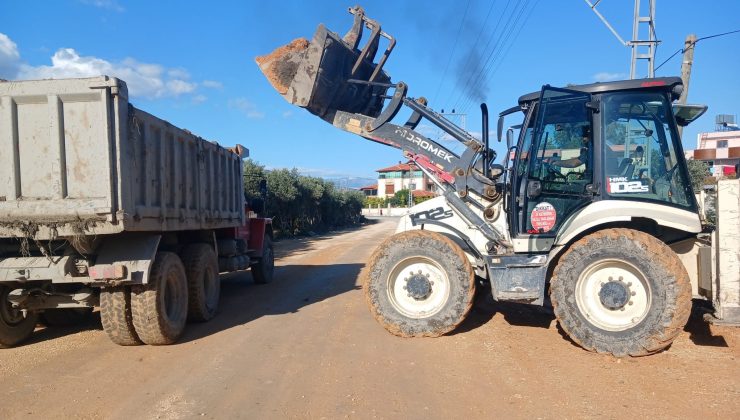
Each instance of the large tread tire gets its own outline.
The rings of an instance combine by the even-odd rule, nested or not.
[[[32,312],[28,312],[24,315],[18,311],[13,309],[7,297],[11,289],[6,286],[0,286],[0,348],[10,348],[22,343],[32,336],[38,321],[38,313]]]
[[[682,263],[673,251],[661,241],[644,232],[622,228],[614,228],[595,232],[574,243],[561,257],[554,271],[550,287],[550,295],[555,314],[562,328],[575,343],[590,351],[609,354],[619,357],[648,355],[662,350],[669,346],[682,330],[688,320],[691,309],[691,288],[688,275]],[[622,330],[611,330],[603,329],[587,318],[579,307],[576,297],[578,280],[588,268],[601,261],[626,261],[644,274],[644,278],[650,289],[650,301],[643,319],[634,325]]]
[[[92,313],[92,308],[59,308],[55,309],[46,309],[41,315],[41,322],[48,326],[59,327],[65,327],[79,325],[87,321],[90,317]]]
[[[274,250],[272,241],[269,235],[265,235],[263,242],[263,247],[262,256],[257,263],[253,264],[251,268],[252,275],[255,283],[260,284],[266,284],[272,282],[274,274]]]
[[[169,252],[158,252],[152,265],[148,283],[144,285],[133,286],[131,296],[133,322],[137,334],[144,343],[151,345],[167,345],[175,343],[184,330],[188,312],[188,285],[184,267],[177,254]]]
[[[104,330],[111,341],[117,345],[126,346],[134,346],[143,344],[136,332],[133,322],[131,303],[131,293],[130,288],[123,286],[118,286],[114,287],[107,287],[101,290],[100,295],[100,310],[101,322]]]
[[[473,304],[475,292],[475,274],[466,254],[455,242],[441,234],[429,231],[415,230],[397,234],[384,241],[374,252],[366,269],[363,273],[363,284],[368,304],[375,319],[389,332],[400,337],[438,337],[455,329],[465,318]],[[396,295],[393,291],[399,273],[412,266],[415,261],[428,261],[428,265],[435,266],[446,278],[449,295],[429,312],[433,313],[429,316],[403,314],[399,308],[403,305],[393,301],[390,295]]]
[[[220,296],[220,282],[217,257],[210,245],[203,243],[196,243],[187,246],[182,252],[181,257],[185,269],[188,285],[188,321],[205,322],[214,318],[217,312]]]

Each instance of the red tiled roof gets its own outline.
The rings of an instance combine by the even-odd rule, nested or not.
[[[376,184],[375,184],[367,186],[361,187],[360,186],[359,190],[369,190],[378,189],[378,185]]]
[[[376,172],[382,173],[385,172],[403,171],[418,170],[418,167],[414,164],[404,163],[406,164],[399,164],[389,167],[376,170]]]
[[[415,197],[433,197],[437,196],[437,194],[433,192],[430,191],[414,190],[412,195]]]

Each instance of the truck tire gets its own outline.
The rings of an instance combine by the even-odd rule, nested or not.
[[[387,239],[375,250],[363,275],[363,282],[367,301],[376,320],[391,333],[403,337],[436,337],[452,331],[464,320],[473,303],[475,291],[475,278],[474,271],[466,255],[458,245],[445,236],[435,232],[416,230],[397,234]]]
[[[132,317],[136,332],[139,337],[145,344],[154,345],[166,345],[173,344],[180,336],[184,330],[188,312],[188,285],[185,270],[181,261],[177,254],[169,252],[158,252],[152,265],[148,284],[133,286],[131,295]]]
[[[210,245],[203,243],[196,243],[187,246],[181,254],[181,258],[184,266],[188,284],[188,320],[202,322],[208,321],[215,317],[218,307],[220,295],[220,282],[217,257]]]
[[[46,309],[41,315],[41,322],[48,326],[62,327],[78,325],[83,323],[90,318],[92,312],[92,308],[58,308],[56,309]]]
[[[562,328],[574,342],[588,350],[618,356],[641,356],[658,352],[671,344],[687,322],[691,309],[691,288],[687,272],[675,253],[661,241],[646,233],[630,229],[618,228],[599,231],[577,241],[561,257],[554,271],[550,287],[550,295],[555,314]]]
[[[11,289],[6,286],[0,286],[0,348],[9,348],[17,345],[28,339],[33,333],[38,320],[38,314],[34,312],[28,312],[24,315],[22,311],[13,308],[7,298]]]
[[[123,286],[109,287],[101,289],[100,296],[100,310],[101,322],[104,330],[111,341],[116,344],[123,346],[131,346],[140,345],[143,343],[137,334],[133,323],[130,288]]]
[[[258,284],[265,284],[269,283],[273,280],[274,268],[274,250],[271,238],[266,234],[263,241],[262,257],[258,261],[258,262],[252,265],[251,270],[254,281]]]

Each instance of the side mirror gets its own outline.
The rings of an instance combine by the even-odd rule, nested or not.
[[[500,116],[498,119],[497,126],[497,141],[500,143],[502,139],[503,130],[504,122],[504,116]]]
[[[507,149],[511,149],[513,141],[513,136],[514,130],[513,128],[509,128],[506,133],[506,139]]]

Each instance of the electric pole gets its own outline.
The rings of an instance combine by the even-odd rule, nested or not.
[[[619,41],[623,45],[631,48],[630,80],[637,78],[637,64],[639,60],[646,60],[648,67],[647,77],[651,78],[654,77],[654,62],[656,47],[659,42],[656,37],[655,28],[655,6],[656,0],[648,0],[648,12],[647,16],[641,16],[641,0],[634,0],[633,28],[632,39],[626,42],[600,12],[595,7],[603,0],[595,0],[592,4],[591,0],[585,0],[588,6],[607,27]],[[640,30],[641,24],[647,24],[647,39],[640,39]]]
[[[691,72],[693,63],[694,51],[697,40],[696,34],[689,34],[686,39],[683,51],[683,59],[681,69],[681,76],[683,84],[683,91],[679,101],[680,104],[686,104],[687,102]],[[679,135],[680,137],[682,134],[683,127],[678,127]]]

